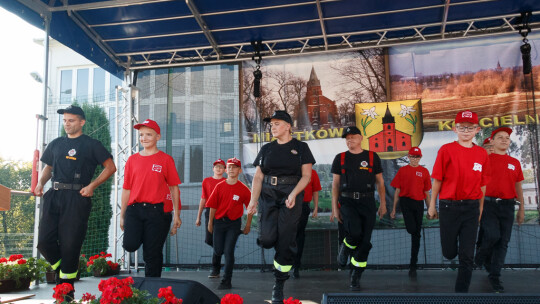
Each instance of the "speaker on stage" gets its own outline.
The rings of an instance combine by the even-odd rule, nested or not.
[[[160,288],[171,286],[174,294],[177,298],[182,299],[184,304],[215,304],[220,302],[220,298],[213,292],[205,286],[198,282],[189,280],[185,280],[161,278],[133,277],[134,283],[132,286],[140,290],[147,290],[152,296],[157,297]],[[125,276],[121,276],[120,278],[125,278]]]

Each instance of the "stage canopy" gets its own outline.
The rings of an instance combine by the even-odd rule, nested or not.
[[[0,0],[0,5],[43,30],[49,20],[50,36],[74,50],[111,73],[121,77],[124,70],[235,62],[252,59],[253,54],[252,41],[261,41],[263,58],[298,55],[408,44],[427,43],[435,41],[501,34],[518,31],[520,12],[532,12],[530,23],[532,30],[540,28],[540,1],[536,0],[294,0],[188,0],[182,1],[162,0]]]

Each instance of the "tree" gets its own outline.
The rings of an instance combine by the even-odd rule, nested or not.
[[[111,195],[112,183],[112,179],[110,178],[95,190],[92,199],[92,210],[89,218],[87,234],[81,252],[87,256],[91,256],[103,251],[106,252],[109,246],[109,228],[112,215]],[[85,113],[86,118],[86,122],[83,128],[83,133],[95,139],[99,140],[108,151],[111,152],[111,138],[109,128],[109,123],[105,111],[97,105],[85,103],[81,106]],[[95,179],[102,172],[103,168],[98,166],[92,179]],[[62,129],[62,136],[66,132]]]

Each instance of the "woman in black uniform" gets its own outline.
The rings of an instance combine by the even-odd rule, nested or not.
[[[272,294],[272,304],[283,303],[284,298],[283,291],[284,282],[289,278],[288,272],[292,269],[297,251],[296,244],[296,232],[302,210],[303,190],[307,185],[311,177],[312,167],[315,161],[308,145],[293,138],[291,134],[292,126],[292,119],[286,111],[275,111],[272,116],[264,119],[265,122],[270,122],[272,136],[277,139],[264,145],[259,152],[253,164],[257,168],[252,183],[252,194],[250,203],[248,207],[248,214],[255,214],[259,200],[259,212],[260,228],[258,245],[266,249],[275,248],[274,267],[275,283]]]

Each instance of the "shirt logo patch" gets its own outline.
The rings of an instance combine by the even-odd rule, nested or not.
[[[362,167],[367,167],[368,164],[367,161],[362,161],[361,164]]]
[[[474,163],[473,170],[473,171],[477,171],[482,172],[482,165],[478,163]]]
[[[513,170],[515,170],[515,166],[512,164],[508,164],[508,169]]]
[[[291,152],[293,155],[297,155],[299,153],[294,149],[292,150],[291,151]]]
[[[239,195],[233,195],[233,199],[234,201],[238,201],[239,199]]]
[[[153,164],[152,168],[152,172],[153,171],[161,173],[162,171],[162,166],[160,165]]]
[[[166,200],[172,200],[172,197],[170,193],[166,195]]]
[[[68,151],[68,155],[71,156],[77,155],[76,154],[76,150],[74,149],[72,149]]]
[[[417,176],[422,177],[422,172],[418,172],[417,170],[416,175]]]

